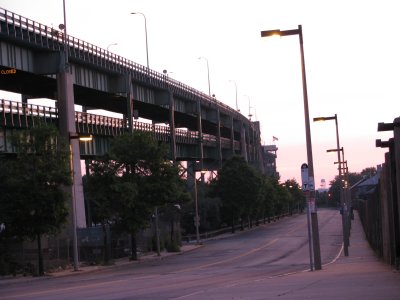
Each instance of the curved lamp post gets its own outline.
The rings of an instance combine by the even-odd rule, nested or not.
[[[312,255],[310,255],[310,262],[311,270],[313,270],[313,264],[316,270],[321,270],[321,262],[319,240],[319,235],[317,214],[315,202],[315,191],[314,174],[312,150],[309,115],[308,100],[306,79],[305,66],[303,43],[302,26],[298,24],[298,29],[286,30],[283,31],[278,29],[274,30],[261,31],[261,37],[280,36],[298,35],[299,37],[301,60],[301,66],[303,89],[304,112],[305,120],[306,139],[309,181],[308,183],[311,188],[306,194],[308,206],[308,215],[311,221],[312,234],[309,234],[310,244],[310,254],[313,253],[314,259],[314,265],[312,261]],[[311,239],[312,241],[312,247],[311,244]]]
[[[346,218],[345,213],[345,195],[343,179],[344,179],[344,174],[342,171],[342,162],[340,152],[342,148],[340,148],[338,122],[337,113],[333,116],[329,117],[319,117],[313,118],[313,121],[316,122],[324,121],[335,120],[336,130],[336,138],[337,148],[335,149],[327,150],[327,152],[337,152],[338,162],[339,167],[338,168],[339,173],[340,189],[340,200],[342,211],[342,227],[343,237],[344,253],[345,257],[349,255],[348,248],[348,234]]]
[[[249,108],[249,115],[248,113],[249,120],[251,120],[252,114],[251,113],[250,98],[248,95],[243,95],[243,96],[248,98]]]
[[[235,93],[236,109],[239,113],[240,111],[240,109],[238,107],[237,90],[237,82],[234,80],[229,80],[229,82],[233,82],[235,85]]]
[[[112,43],[108,45],[106,49],[107,49],[108,52],[110,50],[108,49],[112,46],[115,46],[119,44],[116,43]]]
[[[210,79],[209,64],[208,59],[204,57],[200,57],[197,59],[204,59],[206,61],[207,65],[207,69],[208,83],[208,87],[209,95],[211,98],[210,85]]]
[[[137,14],[142,15],[144,19],[145,31],[146,47],[147,66],[148,70],[149,68],[149,62],[148,47],[148,43],[147,26],[147,22],[146,17],[143,13],[139,12],[134,12],[130,13],[133,15]]]

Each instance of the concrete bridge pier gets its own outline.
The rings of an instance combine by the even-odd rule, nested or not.
[[[176,163],[176,156],[177,158],[176,149],[176,143],[175,124],[175,117],[174,119],[175,113],[175,103],[173,95],[173,94],[169,89],[168,93],[169,99],[169,117],[170,137],[170,141],[171,153],[172,161]]]
[[[222,151],[221,134],[221,120],[220,111],[218,108],[216,112],[217,116],[216,124],[217,128],[217,149],[218,165],[219,169],[222,168],[222,159],[223,159],[222,155]]]
[[[127,101],[127,115],[125,116],[126,120],[126,125],[129,129],[129,132],[133,132],[133,120],[134,116],[133,97],[133,89],[132,78],[130,74],[128,74],[125,79],[127,81],[125,82]]]
[[[230,117],[231,125],[230,127],[231,131],[231,144],[232,156],[236,155],[235,154],[235,147],[234,130],[234,120],[233,116]]]
[[[247,150],[246,135],[246,131],[244,126],[242,123],[241,128],[241,137],[240,141],[241,145],[241,154],[245,160],[247,163],[248,161],[248,154]]]
[[[75,124],[74,98],[73,87],[73,78],[71,73],[67,71],[62,71],[57,74],[57,91],[59,118],[59,128],[61,135],[67,139],[70,145],[70,151],[73,174],[73,185],[67,189],[71,196],[70,208],[72,213],[70,213],[70,224],[74,224],[72,218],[75,214],[77,228],[86,228],[85,206],[84,202],[82,178],[79,144],[79,140],[77,136]]]
[[[202,122],[202,112],[200,98],[197,102],[197,115],[198,135],[199,145],[198,143],[199,151],[200,165],[200,169],[203,170],[203,162],[204,158],[203,145],[203,141]]]

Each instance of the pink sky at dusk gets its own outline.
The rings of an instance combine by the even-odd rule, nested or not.
[[[262,138],[265,144],[272,144],[272,135],[277,137],[278,156],[277,165],[282,180],[294,178],[300,183],[300,165],[307,161],[306,153],[299,43],[298,36],[275,38],[260,38],[260,31],[275,29],[297,29],[299,23],[303,28],[304,46],[314,163],[315,187],[319,187],[321,179],[325,179],[328,184],[337,174],[336,156],[325,151],[336,147],[335,122],[313,123],[311,118],[338,115],[341,145],[344,149],[350,172],[359,172],[363,169],[381,164],[386,150],[375,148],[375,139],[380,138],[384,140],[391,137],[391,133],[377,133],[377,122],[391,122],[400,115],[400,41],[397,37],[400,24],[398,13],[398,0],[279,0],[204,0],[200,1],[170,0],[112,0],[66,0],[68,34],[106,49],[146,66],[146,53],[143,17],[130,12],[140,12],[146,15],[147,23],[150,68],[161,73],[165,69],[169,71],[171,77],[208,94],[207,71],[205,61],[197,58],[206,57],[209,63],[211,93],[220,101],[235,108],[235,86],[231,81],[236,81],[239,108],[245,116],[250,111],[261,124]],[[62,0],[0,0],[0,7],[47,25],[56,27],[63,22]]]

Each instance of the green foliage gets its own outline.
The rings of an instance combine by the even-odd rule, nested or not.
[[[56,234],[67,220],[68,212],[67,202],[68,198],[64,191],[63,187],[71,184],[71,174],[69,164],[69,150],[67,144],[58,135],[57,129],[53,126],[42,124],[29,131],[21,131],[19,135],[14,136],[13,145],[17,152],[15,157],[1,156],[0,171],[0,224],[4,224],[4,229],[0,233],[0,239],[2,243],[11,240],[37,239],[39,256],[39,274],[43,275],[43,265],[41,260],[40,237],[45,234]]]
[[[259,196],[261,201],[260,214],[258,217],[272,217],[275,215],[276,211],[276,207],[279,200],[278,198],[278,194],[275,187],[278,183],[276,179],[272,177],[263,176],[263,181],[261,187]]]
[[[177,241],[172,240],[167,243],[166,244],[166,248],[167,252],[180,252],[180,247]]]
[[[334,203],[339,204],[340,202],[340,192],[341,186],[342,184],[340,179],[339,181],[339,176],[335,176],[334,180],[330,181],[330,182],[329,194],[331,194],[330,200],[331,198]],[[356,183],[363,178],[363,177],[362,173],[348,173],[348,178],[349,182],[348,186],[350,187],[354,184]],[[371,171],[372,168],[366,168],[368,169],[364,169],[367,173]]]
[[[58,135],[57,128],[47,125],[42,125],[31,130],[22,132],[14,141],[17,151],[16,157],[7,159],[3,157],[0,166],[0,209],[0,223],[5,223],[5,229],[1,234],[23,238],[35,239],[37,235],[57,233],[62,225],[66,222],[68,213],[67,204],[67,197],[61,186],[71,185],[71,175],[69,167],[69,152],[67,146]]]
[[[95,221],[103,224],[107,222],[113,225],[114,230],[127,232],[131,234],[133,239],[136,232],[141,229],[146,228],[151,220],[151,216],[156,206],[161,206],[169,204],[177,204],[189,201],[189,196],[185,190],[184,183],[180,177],[180,169],[178,165],[166,160],[167,150],[164,144],[159,144],[149,133],[139,132],[132,133],[115,138],[112,143],[109,155],[97,161],[92,162],[90,166],[91,173],[88,179],[88,193]],[[136,249],[132,249],[132,255],[135,256]]]
[[[348,186],[350,187],[356,183],[364,178],[369,178],[373,176],[377,173],[377,169],[374,167],[366,167],[368,168],[364,168],[360,173],[353,172],[355,173],[348,173],[348,182],[349,180]],[[334,180],[330,181],[330,187],[328,193],[330,195],[329,199],[335,203],[338,204],[340,203],[340,195],[341,181],[339,180],[339,176],[335,176]]]
[[[235,156],[226,162],[220,171],[217,180],[214,193],[219,196],[222,202],[222,206],[221,210],[223,214],[223,220],[229,224],[233,225],[239,218],[243,218],[248,216],[252,213],[255,206],[254,204],[257,200],[261,181],[260,177],[253,168],[249,166],[243,157]]]
[[[377,172],[377,171],[376,167],[370,167],[363,169],[360,174],[362,176],[366,176],[368,178],[374,176]]]
[[[304,210],[306,204],[306,200],[305,196],[303,192],[300,188],[300,186],[295,179],[289,179],[291,180],[286,180],[283,185],[284,185],[288,192],[289,192],[290,196],[288,199],[288,205],[290,213],[294,212],[292,211],[294,210],[298,210],[303,211],[303,208]]]
[[[261,174],[247,164],[247,162],[241,157],[233,157],[224,164],[216,179],[211,182],[209,196],[219,198],[221,202],[221,215],[222,220],[233,227],[239,220],[249,220],[251,225],[252,220],[256,220],[274,217],[282,214],[291,213],[295,210],[300,211],[304,208],[305,198],[299,187],[299,185],[294,179],[286,181],[283,185],[279,184],[278,179],[274,177],[269,177]]]

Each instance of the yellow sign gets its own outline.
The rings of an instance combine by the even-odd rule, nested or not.
[[[0,74],[3,75],[5,75],[16,74],[17,72],[15,68],[12,69],[0,70]]]

